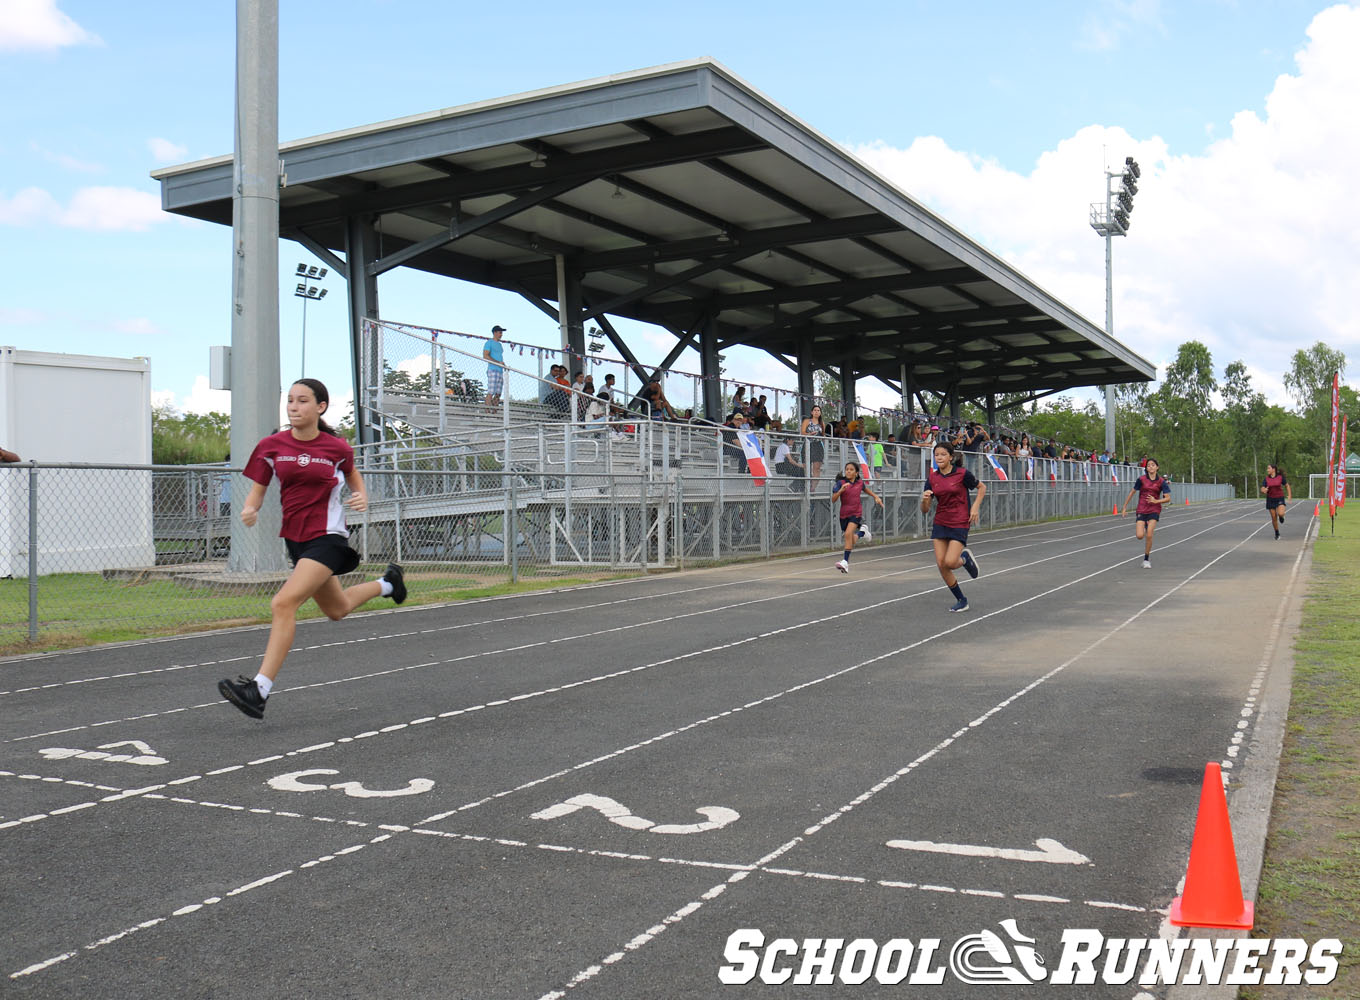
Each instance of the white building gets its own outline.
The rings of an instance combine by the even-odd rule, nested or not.
[[[126,359],[27,351],[0,345],[0,445],[19,454],[26,464],[0,466],[0,577],[28,576],[30,463],[151,464],[150,362],[146,358]],[[38,575],[150,566],[155,562],[152,522],[152,483],[150,471],[71,469],[39,469],[36,477]]]

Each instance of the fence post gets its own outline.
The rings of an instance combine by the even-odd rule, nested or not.
[[[38,600],[37,583],[38,566],[37,513],[38,494],[36,465],[30,464],[29,471],[29,485],[28,564],[28,638],[30,642],[36,642],[38,631],[37,604]]]
[[[509,547],[511,578],[512,583],[518,583],[517,552],[517,489],[514,475],[510,474],[510,478],[508,515],[506,519],[507,523],[504,530],[506,540],[505,544]]]

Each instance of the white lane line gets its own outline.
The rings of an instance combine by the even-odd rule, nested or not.
[[[507,653],[518,652],[553,643],[595,638],[614,632],[621,632],[639,628],[649,628],[660,623],[698,615],[721,613],[741,607],[849,586],[856,582],[863,583],[877,582],[888,578],[926,572],[933,567],[927,566],[916,566],[871,577],[859,577],[854,581],[829,583],[801,591],[755,599],[750,601],[723,605],[666,619],[661,619],[576,635],[467,654],[459,657],[391,668],[384,670],[291,687],[286,690],[296,692],[384,677],[432,666],[446,665],[481,658],[499,656]],[[224,707],[225,702],[218,700],[175,709],[160,713],[152,713],[32,734],[0,741],[0,745],[67,734],[93,728],[145,720],[182,711]],[[1123,538],[1077,549],[998,571],[989,571],[988,577],[992,578],[1052,560],[1079,554],[1098,548],[1122,543]],[[885,605],[877,604],[868,607],[848,610],[841,615],[876,609]],[[1033,546],[1026,544],[996,551],[993,556]],[[911,599],[926,593],[937,592],[939,587],[932,590],[908,595],[893,600]],[[1100,534],[1110,529],[1100,529],[1093,532],[1081,532],[1073,537],[1082,538],[1089,534]],[[539,695],[545,692],[537,692],[532,694],[516,696],[518,700]],[[820,619],[808,624],[820,624],[831,619]],[[611,674],[595,680],[612,678],[621,674]],[[562,689],[552,688],[545,693],[553,693]],[[1171,542],[1162,546],[1166,548],[1179,543]],[[1194,521],[1210,519],[1208,514]],[[478,710],[484,706],[463,711]]]
[[[1020,698],[1090,653],[1251,539],[1261,529],[1257,528],[1235,545],[1207,562],[1189,576],[1096,640],[1076,655],[1023,688],[865,793],[804,831],[803,835],[785,844],[756,864],[762,869],[799,843],[824,829],[830,824],[937,755],[968,731],[979,727]],[[1115,568],[1111,566],[984,616],[945,631],[944,635],[1015,608]],[[607,962],[582,970],[562,988],[543,995],[539,1000],[560,1000],[570,990],[597,977]],[[663,928],[678,923],[686,916],[702,907],[710,896],[706,895],[669,915],[659,927]],[[1027,902],[1068,903],[1066,898],[1031,894],[1015,894],[1014,899]],[[716,896],[749,873],[741,872],[708,891]],[[919,885],[920,890],[954,893],[956,889],[947,886]],[[636,940],[638,948],[657,936],[649,932]],[[1188,541],[1203,532],[1178,541]],[[1126,559],[1115,565],[1125,565]]]
[[[607,957],[602,964],[582,971],[561,991],[545,995],[545,999],[564,996],[566,990],[589,980],[599,973],[605,965],[612,964],[622,958],[629,952],[636,950],[652,940],[667,927],[678,923],[710,901],[722,895],[730,885],[735,885],[749,876],[751,870],[738,870],[723,883],[718,884],[702,894],[700,898],[675,911],[658,924],[633,939],[625,945],[624,950]],[[870,659],[861,664],[839,671],[820,679],[797,686],[789,691],[802,689],[857,669],[861,667],[915,647],[1004,612],[997,611],[971,620],[903,648],[899,651]],[[847,807],[823,822],[823,823],[802,835],[789,840],[756,862],[752,868],[757,869],[767,866],[802,842],[806,836],[824,827],[827,823],[848,811]],[[84,946],[84,950],[96,950],[139,930],[155,926],[167,918],[157,918],[127,929],[116,934]],[[970,724],[969,728],[979,726],[1001,709],[1037,686],[1050,676],[1057,673],[1060,667],[1027,686]],[[75,957],[79,951],[64,953],[11,974],[10,979],[17,979],[37,972]],[[355,845],[333,855],[326,855],[303,864],[299,868],[308,868],[332,860],[337,856],[356,852],[371,844],[375,844],[390,838],[393,833],[386,833],[364,844]],[[1078,579],[1071,581],[1043,594],[1017,602],[1003,610],[1010,610],[1028,603],[1040,597],[1076,584],[1125,564],[1127,560],[1121,559],[1117,563]],[[234,896],[293,874],[294,870],[290,869],[255,881],[228,893],[227,896]],[[1153,606],[1207,569],[1230,552],[1245,544],[1246,538],[1236,546],[1202,566],[1196,573],[1145,608],[1144,611]],[[99,801],[110,801],[157,792],[168,786],[164,784],[135,789],[109,796]],[[173,916],[185,915],[196,912],[204,906],[220,902],[222,897],[214,897],[199,904],[193,904],[174,911]],[[946,744],[940,744],[897,774],[904,774],[926,759],[935,756]],[[566,773],[618,755],[612,753],[569,769],[561,773]],[[9,824],[0,824],[0,829],[43,818],[42,816],[28,818]],[[956,891],[947,887],[922,886],[926,891]],[[1114,629],[1109,635],[1119,631],[1144,612],[1140,611],[1137,615]],[[298,813],[278,812],[273,815],[303,818]],[[777,694],[750,704],[759,704],[789,692],[781,692]],[[713,719],[725,717],[743,709],[737,709],[730,712],[725,712],[713,717]],[[1187,541],[1212,529],[1211,527],[1180,541]],[[647,740],[635,745],[635,748],[647,745],[657,740]],[[198,780],[200,776],[194,776],[178,780],[181,782]],[[876,788],[885,787],[897,778],[893,777],[889,782],[881,783]],[[797,625],[778,631],[790,631],[803,626]],[[867,796],[861,796],[854,804],[867,800]],[[1088,650],[1100,644],[1104,638],[1091,645]],[[1052,558],[1061,558],[1061,555],[1037,561],[1045,562]],[[489,797],[482,801],[488,801],[500,795]],[[682,730],[673,730],[666,737]],[[1105,545],[1090,546],[1090,548],[1099,548]],[[292,756],[295,751],[283,756]],[[538,784],[537,780],[529,784]],[[449,815],[460,810],[453,810]],[[632,671],[621,671],[625,674]],[[689,658],[685,656],[676,659]],[[948,742],[953,742],[954,736]],[[425,823],[432,822],[426,819]]]
[[[773,582],[769,575],[652,594],[634,596],[617,600],[448,625],[317,644],[296,646],[290,649],[289,654],[354,645],[377,641],[398,640],[484,626],[511,623],[533,618],[620,606],[636,602],[686,596],[711,590]],[[257,652],[248,655],[97,676],[49,683],[0,691],[0,697],[29,693],[98,682],[161,674],[258,659]],[[902,558],[902,553],[890,555],[876,555],[861,559],[861,564]],[[823,571],[819,568],[781,575],[781,579],[819,574]],[[887,542],[884,547],[920,544],[920,538]],[[1069,537],[1078,538],[1090,534],[1111,530],[1119,526],[1107,526],[1092,532],[1081,532]],[[825,559],[821,553],[798,557],[802,559]],[[882,579],[875,577],[846,582],[850,584]],[[1032,532],[1038,536],[1056,532],[1059,528],[1052,532]],[[321,623],[309,620],[298,625]],[[531,594],[506,596],[525,597],[536,596]],[[424,608],[413,608],[405,610],[433,610]],[[997,529],[1003,531],[1017,529]]]
[[[733,709],[718,713],[685,726],[488,796],[426,819],[421,824],[433,822],[648,746],[684,732],[835,678],[864,666],[907,651],[968,626],[1124,565],[1129,561],[1121,559],[1107,567],[999,610],[972,619],[901,648]],[[809,620],[689,653],[528,693],[515,699],[537,698],[713,653],[723,652],[738,646],[880,608],[906,600],[938,592],[938,586],[926,590],[843,611],[818,619]],[[1122,543],[1125,539],[1117,539],[1035,560],[990,574],[994,577],[1085,552]],[[247,762],[246,766],[254,766],[304,754],[330,744],[320,744]],[[99,801],[111,801],[159,789],[169,784],[182,784],[202,780],[203,775],[193,775]],[[0,823],[0,831],[50,818],[51,812]],[[487,709],[486,703],[440,713],[436,718],[453,718]],[[343,737],[333,742],[344,744],[379,735],[378,730],[370,730],[353,737]],[[1215,524],[1183,539],[1167,544],[1163,548],[1185,543],[1216,528]],[[384,727],[382,733],[399,732],[413,725],[408,722]],[[487,655],[480,653],[441,662],[450,663]],[[432,665],[434,662],[382,672],[391,673]],[[608,629],[596,634],[603,634],[617,630]],[[338,679],[325,684],[346,682]]]
[[[210,897],[198,903],[189,904],[172,911],[168,917],[157,917],[134,925],[85,945],[80,949],[64,953],[34,964],[10,974],[9,979],[18,980],[66,961],[82,953],[93,952],[140,931],[157,926],[171,919],[192,914],[221,902],[228,898],[240,896],[293,875],[299,870],[318,866],[342,856],[352,854],[392,838],[393,833],[383,833],[365,842],[350,846],[301,864],[295,869],[287,869],[268,875],[232,889],[221,896]]]
[[[100,791],[115,792],[121,792],[125,789],[85,781],[44,776],[33,774],[21,774],[6,770],[0,770],[0,777],[13,777],[21,780],[36,781],[52,784],[61,784]]]

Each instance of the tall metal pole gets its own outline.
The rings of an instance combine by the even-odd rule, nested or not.
[[[280,172],[278,158],[278,0],[237,0],[237,46],[233,210],[233,265],[231,450],[234,461],[243,465],[257,442],[277,429],[280,394],[278,234]],[[232,518],[230,569],[238,573],[285,569],[283,547],[277,543],[280,517],[276,485],[254,528],[245,528],[237,516]],[[239,514],[249,485],[240,475],[233,478],[233,511]]]
[[[1114,335],[1113,318],[1112,253],[1112,233],[1107,229],[1105,237],[1106,301],[1106,335],[1112,339]],[[1114,385],[1108,383],[1105,387],[1105,450],[1113,457],[1116,442],[1115,421],[1116,410]],[[1111,178],[1107,171],[1107,188],[1106,219],[1112,218],[1112,191]]]

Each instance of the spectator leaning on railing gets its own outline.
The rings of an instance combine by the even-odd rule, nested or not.
[[[20,456],[16,453],[0,447],[0,462],[9,463],[16,463],[21,461]]]

